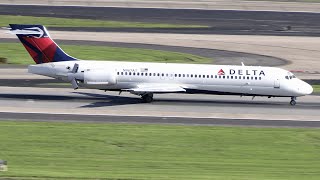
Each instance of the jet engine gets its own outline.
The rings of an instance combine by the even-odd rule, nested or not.
[[[110,72],[107,70],[99,70],[101,69],[96,70],[92,69],[84,71],[78,72],[79,66],[78,64],[75,64],[71,72],[67,73],[68,82],[69,81],[70,81],[72,85],[73,88],[76,89],[79,87],[78,84],[79,82],[84,84],[85,85],[94,87],[98,88],[102,88],[106,86],[113,85],[117,83],[116,77],[114,73]]]
[[[106,70],[92,70],[88,71],[85,71],[84,74],[84,84],[93,85],[112,85],[116,84],[116,77],[113,73]]]

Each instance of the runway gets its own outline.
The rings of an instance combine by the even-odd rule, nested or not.
[[[218,34],[241,35],[270,35],[293,36],[320,36],[320,25],[317,23],[320,18],[320,13],[292,12],[247,11],[221,10],[176,9],[137,8],[96,7],[57,6],[13,5],[0,5],[0,14],[11,15],[47,16],[52,17],[79,18],[91,19],[110,20],[136,22],[163,23],[182,24],[192,24],[210,26],[207,28],[182,28],[178,29],[154,28],[107,28],[85,27],[75,28],[57,27],[52,29],[58,30],[77,31],[110,32],[135,32],[170,33],[193,34]]]
[[[298,98],[298,104],[293,107],[288,104],[290,98],[274,98],[270,99],[257,97],[253,100],[249,97],[204,95],[170,94],[159,94],[155,95],[155,101],[150,104],[142,103],[139,97],[125,92],[120,95],[116,92],[106,92],[95,90],[81,89],[76,91],[69,88],[33,88],[29,87],[19,88],[2,86],[0,89],[0,105],[1,119],[12,119],[23,120],[30,119],[47,121],[53,120],[56,115],[57,120],[76,121],[90,122],[93,120],[99,122],[109,122],[152,123],[165,123],[195,125],[211,125],[264,126],[299,127],[320,127],[319,121],[320,113],[320,96],[309,96]]]
[[[290,128],[288,127],[297,128],[320,128],[320,121],[305,121],[277,120],[266,120],[244,119],[231,119],[209,118],[198,118],[196,119],[192,118],[170,117],[151,117],[129,116],[117,116],[95,115],[79,115],[57,114],[25,113],[4,113],[0,112],[1,119],[4,120],[34,121],[39,122],[73,122],[96,123],[121,123],[144,124],[164,124],[187,125],[192,125],[215,126],[234,126],[257,127],[281,127]]]

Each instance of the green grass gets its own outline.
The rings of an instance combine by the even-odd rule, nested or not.
[[[195,180],[208,179],[245,180],[250,179],[257,180],[294,179],[299,180],[304,179],[313,180],[320,179],[320,131],[316,129],[298,129],[219,127],[185,126],[150,125],[106,124],[76,123],[50,123],[28,122],[2,122],[0,124],[0,139],[1,145],[0,158],[8,161],[9,172],[0,172],[0,177],[17,177],[23,179],[31,177],[40,179],[53,178],[69,179],[73,178],[94,179],[100,178],[121,179],[174,179]]]
[[[320,93],[320,85],[312,85],[313,89],[313,92],[316,93]]]
[[[95,27],[118,28],[206,28],[209,26],[193,25],[186,25],[158,23],[150,23],[134,22],[112,21],[97,20],[83,19],[58,18],[48,17],[42,17],[22,16],[4,15],[0,15],[0,26],[8,26],[8,24],[41,24],[46,26],[47,27]]]
[[[124,48],[101,46],[87,46],[65,45],[60,46],[64,51],[73,56],[80,59],[88,60],[106,60],[125,61],[148,62],[157,62],[180,63],[212,63],[214,60],[207,58],[190,54],[164,51],[143,49],[131,48]],[[34,64],[34,62],[28,53],[25,49],[22,44],[18,43],[0,43],[0,57],[4,57],[8,59],[8,64]]]

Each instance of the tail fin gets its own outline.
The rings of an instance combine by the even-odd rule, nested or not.
[[[37,64],[53,62],[66,61],[72,61],[77,59],[67,54],[51,39],[49,34],[44,26],[40,25],[28,25],[10,24],[11,30],[10,30],[12,34],[16,34],[21,42],[34,60]]]

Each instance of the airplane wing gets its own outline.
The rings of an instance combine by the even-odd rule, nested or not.
[[[140,84],[142,85],[137,85],[137,87],[136,88],[126,89],[125,90],[132,92],[145,92],[162,93],[179,92],[185,92],[186,90],[180,86],[176,84]]]

